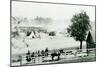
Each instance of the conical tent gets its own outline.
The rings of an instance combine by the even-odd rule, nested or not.
[[[26,38],[35,38],[36,37],[33,32],[32,30],[31,34]]]
[[[95,48],[95,44],[92,36],[90,31],[89,31],[86,42],[87,44],[87,48]]]

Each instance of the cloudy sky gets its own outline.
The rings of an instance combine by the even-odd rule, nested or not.
[[[12,4],[12,16],[25,17],[34,17],[38,16],[46,18],[47,17],[54,19],[52,20],[57,20],[62,22],[53,21],[55,22],[50,26],[52,28],[53,27],[53,29],[57,29],[66,28],[64,27],[70,24],[70,20],[75,13],[78,13],[83,10],[86,11],[90,18],[90,21],[94,22],[95,20],[95,7],[91,6],[84,6],[74,5],[70,5],[56,4],[41,3],[27,2],[23,2],[13,1]],[[56,27],[53,26],[55,26],[56,24]]]

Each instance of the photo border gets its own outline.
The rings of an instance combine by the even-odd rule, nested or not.
[[[20,66],[38,66],[39,65],[67,64],[66,62],[61,62],[61,63],[34,64],[34,65],[16,65],[16,66],[13,66],[11,65],[12,63],[11,63],[11,58],[12,58],[12,44],[11,41],[12,41],[11,34],[12,31],[11,31],[11,28],[12,28],[12,20],[11,17],[12,17],[12,1],[15,1],[15,2],[30,2],[30,3],[59,4],[60,5],[90,6],[95,8],[95,42],[96,42],[96,5],[87,5],[87,4],[72,4],[73,3],[43,2],[43,1],[10,0],[10,67],[20,67]],[[84,62],[70,62],[70,63],[84,63]],[[95,57],[95,61],[92,61],[92,62],[96,62],[96,57]],[[95,55],[96,55],[96,52],[95,52]],[[87,62],[89,62],[88,60]],[[96,45],[98,45],[96,44]],[[69,64],[69,63],[68,64]]]

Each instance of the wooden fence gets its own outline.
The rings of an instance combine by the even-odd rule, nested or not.
[[[65,56],[66,56],[70,55],[68,56],[73,55],[74,57],[87,55],[87,50],[88,52],[89,53],[95,55],[96,53],[96,49],[94,48],[90,49],[86,49],[72,50],[63,50],[65,51],[61,54]],[[31,59],[31,61],[27,62],[26,59],[26,55],[24,56],[20,56],[19,59],[20,59],[19,62],[20,64],[19,65],[32,64],[42,64],[43,63],[45,58],[48,58],[50,59],[51,57],[50,53],[48,56],[40,56],[30,57]],[[82,55],[83,54],[85,55]],[[47,60],[48,60],[49,59],[47,59]]]

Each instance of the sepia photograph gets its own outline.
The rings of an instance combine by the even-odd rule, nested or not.
[[[53,64],[70,63],[89,62],[95,62],[96,60],[96,6],[94,5],[72,4],[64,3],[42,2],[34,1],[20,0],[11,0],[11,17],[10,15],[11,21],[11,36],[10,34],[11,41],[11,45],[10,43],[11,51],[10,50],[11,57],[10,55],[11,66],[25,66],[36,65]]]

